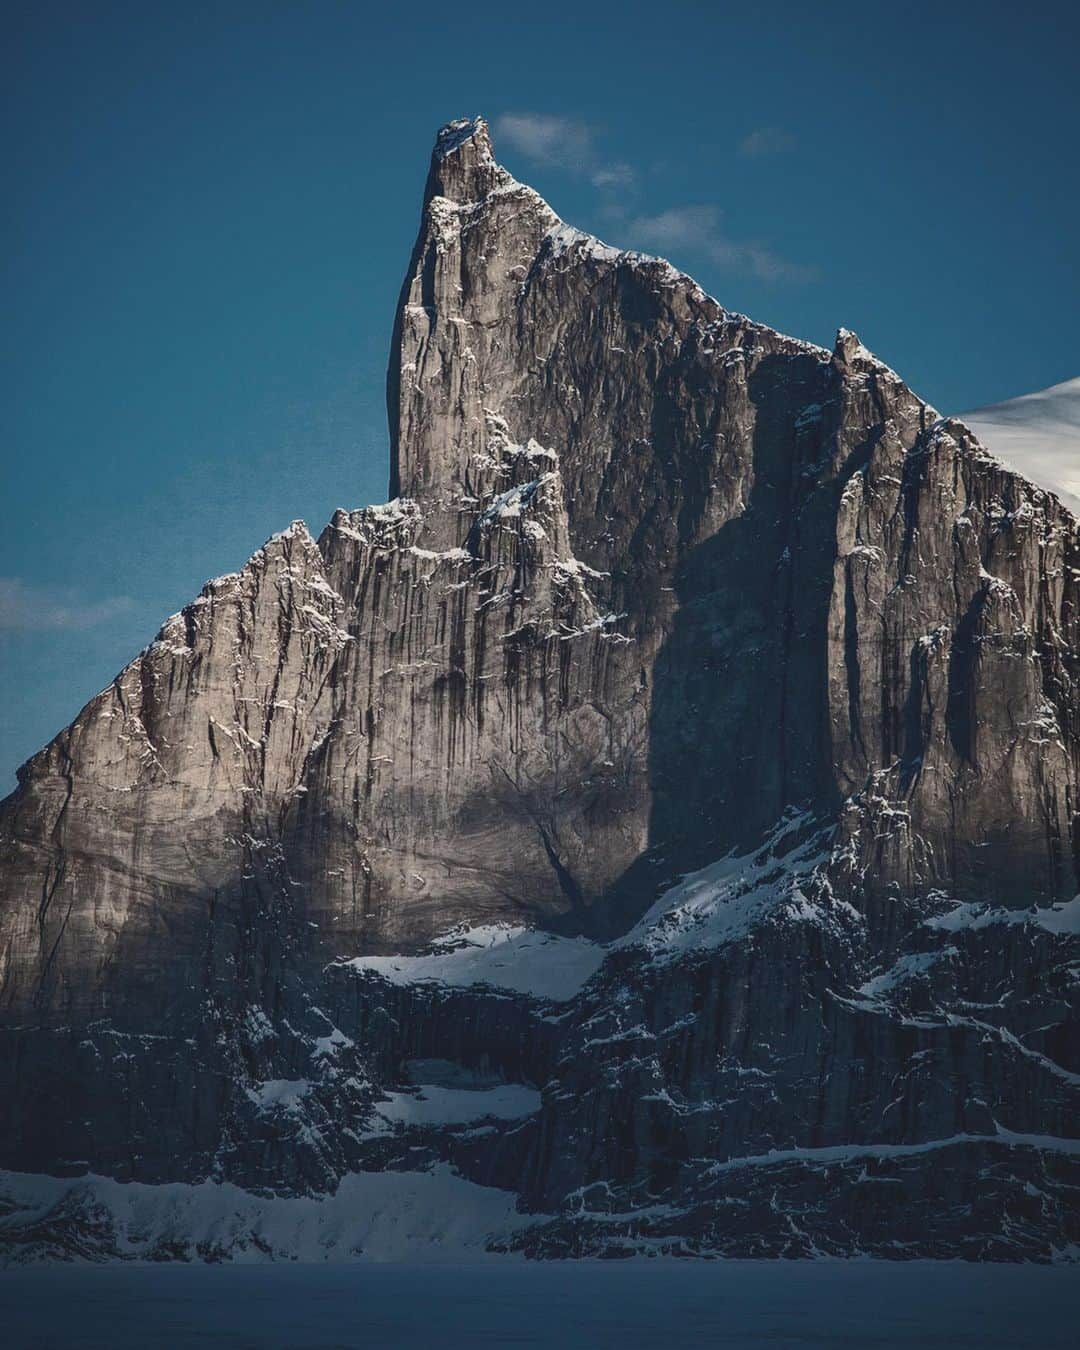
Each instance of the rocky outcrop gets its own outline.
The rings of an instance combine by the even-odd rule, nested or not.
[[[960,422],[942,419],[843,329],[832,352],[786,338],[725,309],[665,262],[611,249],[569,227],[495,162],[483,121],[440,132],[394,331],[389,377],[392,502],[335,516],[316,542],[298,522],[166,623],[156,641],[27,766],[1,812],[0,1163],[22,1171],[325,1192],[349,1172],[450,1164],[475,1183],[512,1189],[536,1218],[504,1239],[535,1254],[642,1249],[788,1254],[864,1250],[890,1254],[1045,1257],[1075,1240],[1077,1012],[1080,534],[1060,502],[993,461]],[[33,1250],[60,1248],[34,1215]],[[926,1200],[947,1172],[950,1207]]]

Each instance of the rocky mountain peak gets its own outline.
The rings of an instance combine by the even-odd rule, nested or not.
[[[610,248],[571,227],[494,161],[486,124],[475,118],[440,132],[396,319],[388,376],[393,501],[337,514],[316,541],[297,523],[205,590],[21,773],[19,790],[0,806],[0,1159],[27,1172],[83,1167],[130,1182],[227,1180],[266,1192],[331,1191],[346,1172],[453,1167],[477,1184],[515,1190],[532,1216],[503,1241],[538,1254],[599,1253],[1047,1255],[1075,1241],[1080,997],[1080,533],[1060,502],[994,461],[960,422],[943,420],[845,329],[830,354],[726,310],[667,262]],[[5,1242],[94,1250],[115,1240],[94,1186],[41,1202],[23,1185],[5,1209]],[[190,1250],[170,1229],[161,1253]]]
[[[425,191],[420,228],[403,286],[394,327],[387,386],[391,442],[391,493],[437,501],[456,513],[455,499],[470,492],[470,460],[487,454],[485,429],[488,413],[504,419],[504,409],[485,405],[488,330],[506,320],[548,232],[561,222],[536,192],[518,182],[494,160],[487,123],[478,118],[447,123],[437,137]],[[460,543],[450,519],[431,523],[442,542]],[[444,373],[451,376],[452,388],[445,389]]]
[[[510,181],[510,174],[495,162],[488,123],[481,117],[456,119],[445,125],[437,134],[424,196],[425,206],[433,197],[440,197],[459,204],[479,201],[497,187]]]

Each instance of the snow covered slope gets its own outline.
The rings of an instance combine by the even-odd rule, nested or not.
[[[1037,392],[960,415],[985,445],[1013,468],[1054,493],[1072,510],[1080,513],[1080,376]]]
[[[319,1262],[364,1261],[460,1262],[486,1259],[490,1242],[507,1238],[529,1224],[529,1217],[516,1213],[514,1193],[469,1182],[441,1163],[424,1172],[358,1172],[344,1177],[335,1192],[321,1196],[260,1196],[227,1183],[126,1184],[93,1174],[78,1180],[0,1172],[10,1259],[16,1262],[180,1259],[254,1263],[277,1260]]]

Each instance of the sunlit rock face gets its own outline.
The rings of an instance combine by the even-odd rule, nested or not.
[[[388,381],[392,502],[336,515],[317,540],[298,522],[200,595],[22,773],[2,809],[0,1162],[19,1171],[149,1182],[224,1182],[287,1194],[331,1192],[347,1172],[453,1167],[473,1184],[510,1190],[535,1218],[506,1224],[490,1243],[543,1255],[638,1249],[797,1255],[817,1251],[1045,1258],[1080,1239],[1076,1224],[1078,853],[1080,535],[1059,500],[995,462],[960,421],[942,419],[843,329],[832,352],[784,337],[724,308],[666,262],[615,250],[575,230],[494,161],[486,124],[467,120],[439,133],[394,330]],[[35,1209],[24,1179],[12,1193],[11,1250],[33,1253],[126,1251],[115,1188],[50,1189]],[[211,1233],[203,1226],[145,1230],[142,1254],[233,1254],[260,1244],[245,1225]]]

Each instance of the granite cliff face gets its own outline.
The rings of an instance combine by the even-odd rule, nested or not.
[[[1004,468],[841,329],[833,352],[791,340],[726,310],[665,262],[613,250],[574,230],[495,162],[483,121],[441,131],[394,329],[388,384],[393,502],[335,516],[316,542],[298,522],[166,623],[156,641],[20,772],[19,790],[2,805],[0,1164],[72,1182],[9,1176],[0,1234],[15,1254],[285,1255],[260,1214],[199,1227],[176,1216],[122,1220],[117,1195],[164,1194],[146,1183],[226,1182],[284,1196],[333,1192],[348,1173],[456,1173],[517,1194],[521,1212],[489,1241],[538,1255],[646,1250],[804,1255],[833,1252],[1047,1259],[1078,1241],[1080,533],[1057,499]]]

